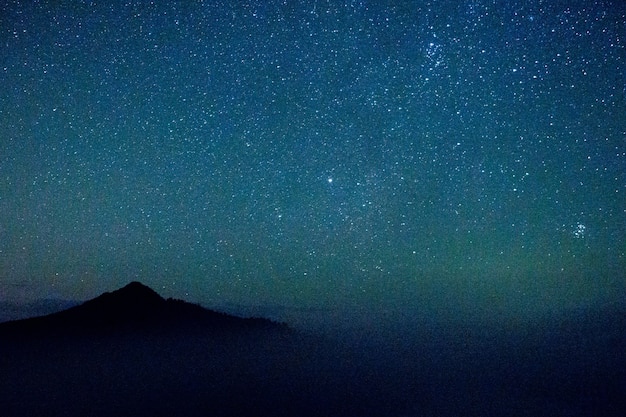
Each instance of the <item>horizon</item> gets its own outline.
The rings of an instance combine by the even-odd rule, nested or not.
[[[287,324],[292,329],[314,334],[351,339],[367,338],[372,343],[384,343],[387,338],[405,337],[410,340],[424,336],[429,331],[444,332],[449,338],[468,331],[475,332],[480,328],[489,331],[504,332],[510,337],[521,331],[538,334],[551,328],[563,330],[562,326],[589,325],[589,320],[603,322],[616,314],[623,315],[626,311],[626,302],[622,301],[600,305],[579,305],[563,311],[545,311],[542,315],[528,316],[487,316],[479,314],[470,315],[451,312],[432,311],[427,309],[408,311],[400,307],[387,306],[377,309],[370,306],[337,306],[333,308],[271,305],[246,305],[227,303],[212,305],[205,305],[188,300],[165,296],[141,282],[132,281],[123,286],[107,291],[85,300],[42,299],[24,304],[15,304],[7,302],[0,302],[0,323],[39,317],[60,312],[92,300],[102,295],[118,291],[133,283],[137,283],[156,293],[165,300],[172,299],[200,306],[208,310],[243,318],[264,318],[275,322]]]

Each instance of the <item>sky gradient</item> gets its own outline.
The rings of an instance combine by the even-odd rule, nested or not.
[[[487,314],[520,317],[624,300],[626,281],[626,5],[620,1],[368,1],[265,1],[77,2],[73,1],[5,2],[0,7],[0,299],[19,302],[42,298],[87,299],[137,279],[165,295],[211,305],[229,304],[340,308],[356,306],[370,309]]]

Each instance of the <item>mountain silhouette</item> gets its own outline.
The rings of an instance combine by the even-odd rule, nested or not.
[[[322,415],[332,417],[380,417],[399,414],[409,407],[404,386],[399,373],[381,366],[379,360],[361,359],[360,353],[324,338],[303,333],[279,323],[260,318],[242,318],[210,310],[181,300],[165,299],[150,288],[137,281],[58,313],[0,324],[0,414],[4,417],[44,415],[54,417],[103,416],[261,417],[310,417]]]
[[[152,289],[139,282],[132,282],[124,287],[114,291],[105,293],[95,298],[63,311],[44,316],[8,322],[0,324],[0,333],[20,333],[24,335],[79,333],[156,330],[188,330],[193,328],[205,331],[219,331],[272,327],[278,328],[286,326],[261,318],[242,318],[210,310],[195,304],[171,298],[165,299]]]
[[[5,417],[39,416],[58,417],[152,416],[213,417],[302,417],[473,416],[584,415],[625,416],[626,405],[623,394],[626,383],[626,310],[587,313],[538,327],[536,333],[530,328],[507,336],[501,329],[467,328],[460,329],[425,327],[411,337],[402,332],[382,343],[344,335],[333,338],[297,331],[264,319],[246,319],[216,312],[180,300],[166,299],[144,285],[136,282],[55,314],[0,324],[0,416]]]

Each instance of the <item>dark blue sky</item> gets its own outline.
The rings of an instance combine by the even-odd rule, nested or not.
[[[137,279],[167,295],[211,305],[223,304],[307,306],[468,312],[519,316],[622,300],[626,286],[626,21],[626,6],[621,1],[316,1],[263,1],[79,2],[71,1],[5,2],[0,11],[0,297],[11,302],[51,297],[83,300]]]

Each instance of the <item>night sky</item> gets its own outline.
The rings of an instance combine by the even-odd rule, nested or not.
[[[138,279],[162,294],[211,306],[221,304],[406,311],[522,317],[623,301],[626,288],[626,4],[621,1],[361,1],[261,0],[257,1],[9,1],[0,6],[0,299],[16,302],[48,298],[85,300]]]

